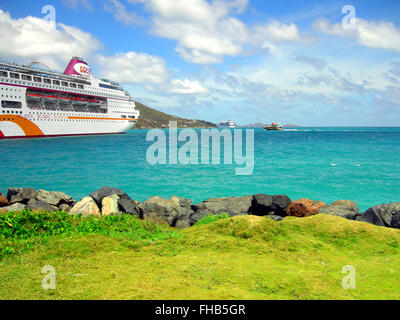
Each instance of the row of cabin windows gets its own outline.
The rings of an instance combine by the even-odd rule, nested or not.
[[[84,89],[84,86],[81,84],[69,83],[65,81],[53,80],[47,78],[43,78],[43,80],[41,77],[33,76],[33,81],[39,83],[51,84],[59,86],[61,85],[65,87]],[[21,76],[21,80],[30,81],[32,81],[32,76],[23,74]],[[15,79],[20,79],[20,74],[16,73],[10,72],[10,78]],[[8,72],[4,71],[0,71],[0,76],[4,77],[8,77]],[[123,91],[123,90],[124,89],[120,88],[113,87],[113,89]],[[99,86],[101,87],[104,85],[100,84]],[[107,90],[102,90],[105,91]]]
[[[32,81],[32,78],[34,82],[50,84],[67,87],[75,88],[84,89],[84,86],[81,84],[71,83],[65,82],[67,81],[52,80],[47,78],[43,78],[34,76],[33,77],[29,75],[22,74],[21,76],[21,80]],[[20,79],[20,74],[11,72],[9,74],[10,78],[15,79]],[[0,71],[0,76],[4,77],[8,77],[8,72],[4,71]]]

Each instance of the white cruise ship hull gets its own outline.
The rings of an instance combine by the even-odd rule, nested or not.
[[[0,72],[0,139],[54,137],[60,136],[122,134],[133,128],[138,119],[139,113],[135,108],[135,102],[117,84],[112,86],[109,80],[99,80],[92,77],[86,78],[47,72],[39,72],[33,69],[11,65],[3,65]]]

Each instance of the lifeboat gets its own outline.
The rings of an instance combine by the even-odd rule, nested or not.
[[[71,101],[74,106],[87,106],[87,101],[80,98],[73,98]]]
[[[88,101],[88,106],[91,107],[99,107],[100,105],[100,101],[99,101],[95,99],[91,100]]]
[[[57,102],[57,97],[55,96],[41,96],[43,97],[43,101],[46,103],[50,103],[52,104]]]
[[[30,102],[41,102],[41,98],[42,98],[40,95],[36,94],[27,94],[26,97],[27,101]]]
[[[66,97],[59,97],[57,98],[60,103],[67,104],[71,101],[71,99]]]

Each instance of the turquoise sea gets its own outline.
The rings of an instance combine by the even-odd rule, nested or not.
[[[104,185],[121,188],[133,198],[142,201],[151,196],[169,197],[175,195],[192,199],[194,203],[213,197],[249,195],[257,193],[276,194],[286,194],[294,200],[303,197],[324,201],[328,203],[341,199],[355,200],[359,205],[361,210],[385,202],[400,201],[400,128],[300,128],[281,132],[256,129],[254,142],[255,156],[254,171],[252,175],[242,176],[235,175],[236,164],[227,165],[149,165],[146,160],[146,150],[153,142],[146,142],[146,130],[133,130],[123,135],[8,140],[0,140],[0,161],[1,165],[0,190],[5,193],[8,187],[31,187],[41,189],[63,191],[78,200]]]

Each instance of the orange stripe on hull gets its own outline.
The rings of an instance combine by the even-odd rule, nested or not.
[[[43,136],[44,134],[38,126],[31,121],[27,119],[24,117],[16,115],[0,115],[0,122],[6,121],[14,123],[18,125],[24,132],[26,136]]]

